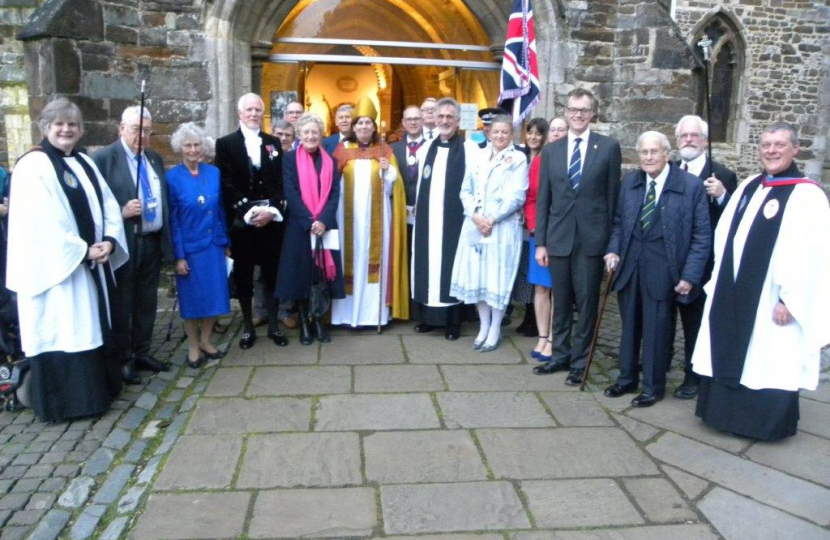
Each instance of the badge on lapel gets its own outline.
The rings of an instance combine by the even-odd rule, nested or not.
[[[266,145],[266,150],[271,160],[272,160],[279,155],[279,153],[276,149],[274,145]]]
[[[431,175],[431,172],[432,170],[430,165],[426,165],[423,170],[423,176],[425,179],[429,179]]]
[[[779,201],[775,199],[770,199],[765,205],[763,209],[763,214],[766,219],[771,219],[776,216],[779,210]]]
[[[65,171],[63,177],[64,182],[69,188],[76,189],[78,186],[78,180],[70,171]]]

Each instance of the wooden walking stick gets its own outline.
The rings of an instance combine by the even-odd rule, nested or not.
[[[580,391],[584,391],[585,386],[587,382],[589,371],[592,364],[602,318],[604,313],[608,297],[610,293],[614,274],[614,269],[611,269],[606,280],[606,289],[603,297],[595,326],[593,337],[589,349],[588,360],[583,373],[582,381],[580,385]]]

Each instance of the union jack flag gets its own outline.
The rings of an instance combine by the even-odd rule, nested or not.
[[[531,4],[531,0],[515,0],[508,24],[501,75],[501,90],[499,98],[499,105],[512,114],[514,124],[518,125],[528,116],[540,97],[540,89],[536,51],[535,28]]]

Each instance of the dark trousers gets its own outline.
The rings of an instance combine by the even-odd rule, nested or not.
[[[672,331],[674,300],[656,300],[650,297],[640,277],[642,268],[636,268],[627,284],[618,294],[619,309],[622,322],[622,334],[620,344],[619,366],[620,372],[616,383],[622,386],[638,382],[639,367],[638,362],[642,347],[642,392],[663,394],[665,389],[666,372],[670,362],[669,354]]]
[[[604,263],[602,256],[588,256],[583,254],[581,246],[575,244],[570,256],[563,257],[549,256],[549,268],[553,282],[553,301],[554,305],[553,328],[553,362],[568,364],[573,368],[584,368],[587,362],[588,351],[598,313],[598,306]],[[572,331],[573,323],[573,312],[572,307],[575,303],[579,315],[575,331]]]
[[[161,233],[151,233],[146,235],[135,235],[129,262],[116,271],[116,293],[112,296],[112,310],[113,336],[117,341],[119,349],[123,351],[122,364],[133,358],[144,358],[149,356],[153,338],[153,328],[155,323],[158,300],[158,289],[162,264]]]
[[[235,259],[234,264],[233,274],[238,299],[251,299],[253,296],[254,288],[253,279],[255,266],[260,266],[260,274],[264,282],[265,294],[266,302],[273,297],[276,281],[278,261],[270,261],[263,263],[257,263],[244,259]]]
[[[681,319],[684,337],[684,371],[687,376],[691,376],[697,380],[697,375],[692,372],[692,357],[703,316],[706,294],[702,292],[691,302],[687,304],[677,302],[677,309]],[[674,330],[673,324],[671,341],[673,342]]]

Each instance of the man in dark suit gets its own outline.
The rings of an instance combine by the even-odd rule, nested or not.
[[[113,331],[118,347],[122,354],[122,380],[128,384],[140,384],[141,379],[135,372],[135,368],[156,371],[168,371],[171,364],[154,359],[150,354],[157,307],[157,297],[162,259],[172,262],[173,253],[170,235],[166,185],[163,160],[159,154],[149,149],[149,140],[152,129],[152,116],[145,107],[140,127],[141,109],[137,105],[124,110],[119,127],[119,140],[93,154],[92,158],[101,172],[122,209],[130,257],[130,261],[115,272],[117,287],[113,303]],[[141,168],[137,157],[140,140],[142,149]]]
[[[403,113],[402,121],[406,135],[401,141],[395,142],[391,146],[399,166],[404,182],[406,198],[407,212],[408,216],[412,215],[411,209],[414,205],[417,191],[418,173],[418,153],[425,142],[422,132],[423,125],[422,114],[419,107],[413,105],[406,108]],[[408,222],[413,221],[408,218]]]
[[[566,115],[569,128],[568,135],[544,147],[541,157],[537,203],[536,249],[535,258],[540,265],[549,266],[554,285],[553,356],[548,363],[534,368],[534,373],[544,375],[570,369],[565,382],[569,385],[579,385],[587,362],[588,350],[598,313],[598,305],[603,269],[603,258],[609,237],[619,189],[621,169],[621,149],[617,140],[590,131],[589,124],[597,113],[597,101],[590,91],[578,88],[568,94]],[[574,302],[580,316],[572,339],[573,309]]]
[[[664,397],[675,300],[686,303],[700,293],[701,281],[711,248],[712,234],[705,191],[700,179],[669,163],[670,141],[661,132],[649,131],[640,135],[637,142],[640,169],[627,174],[622,183],[611,236],[604,259],[608,270],[617,269],[613,289],[617,291],[622,325],[619,359],[619,375],[616,382],[604,391],[607,397],[618,397],[637,390],[639,376],[638,361],[642,344],[643,391],[630,402],[634,407],[650,407]]]
[[[353,105],[349,103],[344,103],[339,106],[335,113],[335,125],[338,131],[327,137],[321,141],[323,147],[328,154],[333,155],[335,150],[340,142],[350,135],[351,131],[351,126]]]
[[[724,166],[710,159],[705,152],[708,141],[708,125],[700,116],[689,115],[684,117],[678,122],[675,132],[678,157],[677,166],[702,180],[708,197],[711,229],[713,233],[732,192],[737,188],[738,180],[736,174]],[[674,396],[680,399],[693,399],[697,394],[699,378],[693,371],[691,361],[702,319],[706,295],[702,291],[690,303],[677,302],[677,308],[681,318],[684,336],[684,381],[674,392]],[[708,283],[714,264],[714,251],[711,251],[700,286]]]
[[[253,280],[254,267],[259,265],[265,284],[265,300],[268,316],[268,336],[280,347],[289,343],[279,327],[277,303],[273,296],[284,230],[282,221],[285,208],[282,183],[281,153],[280,140],[261,131],[264,104],[258,95],[250,93],[242,96],[238,103],[239,130],[216,140],[216,162],[221,174],[222,192],[227,215],[231,221],[229,229],[237,295],[243,317],[243,333],[239,344],[241,348],[248,349],[254,345],[256,338],[252,316]]]

